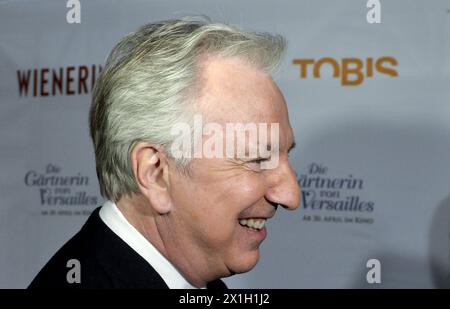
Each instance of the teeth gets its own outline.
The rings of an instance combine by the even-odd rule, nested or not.
[[[266,220],[264,219],[243,219],[238,222],[243,226],[258,230],[264,227]]]
[[[259,224],[258,229],[259,229],[263,228],[265,224],[265,220],[261,220]]]

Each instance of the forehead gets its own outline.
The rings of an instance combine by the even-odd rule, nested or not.
[[[281,124],[289,125],[289,123],[285,101],[279,89],[270,76],[245,60],[237,57],[226,57],[210,56],[200,62],[199,83],[196,106],[196,110],[202,113],[206,121],[222,123],[233,122],[277,122]]]

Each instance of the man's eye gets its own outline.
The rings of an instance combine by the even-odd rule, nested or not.
[[[271,159],[269,158],[259,158],[249,161],[249,163],[255,163],[257,164],[268,161]]]

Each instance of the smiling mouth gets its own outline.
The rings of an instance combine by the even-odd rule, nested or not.
[[[264,226],[266,221],[266,219],[258,219],[254,218],[256,219],[241,219],[239,220],[239,224],[244,227],[248,228],[252,230],[257,231],[261,230]]]

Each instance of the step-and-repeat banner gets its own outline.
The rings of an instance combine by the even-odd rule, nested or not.
[[[44,264],[80,227],[93,209],[102,203],[96,176],[93,151],[88,130],[88,113],[92,88],[107,55],[119,38],[148,22],[190,15],[205,14],[214,20],[235,24],[247,29],[279,33],[288,39],[288,51],[277,81],[285,96],[296,137],[297,146],[291,157],[303,194],[302,206],[295,212],[281,211],[268,224],[268,237],[262,246],[260,263],[251,272],[226,279],[229,287],[280,288],[320,288],[449,287],[450,280],[450,1],[373,1],[359,0],[337,1],[192,1],[30,1],[0,1],[0,287],[26,287]],[[81,4],[79,24],[74,9],[77,2]]]

